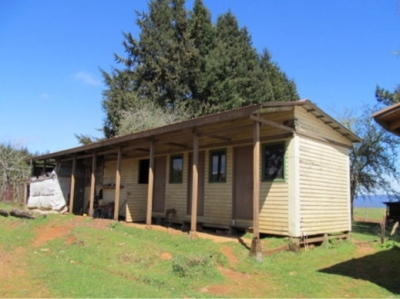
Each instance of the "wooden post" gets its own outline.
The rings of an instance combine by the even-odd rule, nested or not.
[[[147,209],[146,223],[146,227],[147,229],[151,229],[152,209],[153,196],[154,180],[154,142],[153,139],[150,143],[150,148],[149,167],[149,171],[148,188]]]
[[[119,211],[120,193],[120,187],[121,177],[120,173],[121,163],[122,150],[120,146],[118,149],[117,165],[116,170],[115,189],[115,199],[114,204],[115,202],[114,211],[114,220],[118,220],[119,215]]]
[[[382,245],[385,241],[386,231],[386,224],[387,220],[385,215],[383,218],[383,221],[381,223],[381,233],[380,240],[381,238],[381,243]]]
[[[47,162],[46,158],[43,162],[43,167],[42,171],[43,173],[42,174],[46,175],[46,163],[47,165],[46,160]]]
[[[71,176],[70,192],[69,203],[69,212],[72,213],[73,213],[74,196],[75,192],[75,181],[76,163],[76,153],[73,158]]]
[[[197,229],[197,215],[198,193],[198,146],[199,148],[198,135],[194,132],[193,139],[193,154],[192,177],[192,192],[191,215],[191,222],[190,237],[194,239],[197,235],[196,231]]]
[[[96,159],[97,157],[96,152],[93,152],[92,159],[91,179],[90,194],[89,214],[90,217],[93,217],[94,197],[95,197],[95,183],[96,166],[97,162]]]
[[[23,186],[24,190],[23,195],[24,200],[23,198],[23,206],[25,210],[27,206],[28,194],[28,189],[29,183],[24,183]]]
[[[254,133],[253,156],[253,238],[251,246],[250,255],[255,256],[258,260],[262,260],[262,250],[260,241],[259,226],[259,208],[260,186],[260,123],[255,121],[254,126]]]

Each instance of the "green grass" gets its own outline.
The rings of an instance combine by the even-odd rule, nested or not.
[[[48,289],[57,296],[78,297],[179,297],[183,296],[198,297],[202,295],[193,290],[193,286],[200,284],[222,283],[224,279],[216,268],[217,263],[224,263],[225,259],[216,244],[210,241],[200,239],[191,241],[187,236],[171,236],[161,232],[127,228],[118,224],[107,230],[101,230],[84,227],[73,229],[70,234],[63,239],[59,239],[46,243],[44,247],[33,252],[30,256],[31,270],[39,273],[37,277],[48,282]],[[162,259],[162,254],[166,252],[171,255],[172,259]],[[69,238],[74,240],[70,245],[65,241]]]
[[[354,215],[353,213],[354,218],[363,219],[361,220],[368,221],[382,221],[386,212],[386,208],[354,208]]]
[[[90,217],[73,227],[67,234],[49,241],[38,247],[33,247],[32,243],[42,227],[54,227],[58,225],[69,225],[76,220],[75,216],[50,215],[46,218],[39,217],[35,220],[0,217],[0,255],[4,252],[10,254],[18,248],[23,250],[16,266],[24,265],[24,271],[28,278],[23,285],[25,292],[0,293],[7,297],[30,297],[29,290],[38,284],[45,287],[52,297],[89,298],[180,297],[260,297],[279,298],[316,297],[320,298],[347,297],[379,298],[400,297],[400,251],[397,237],[383,245],[372,241],[378,239],[376,228],[379,224],[374,223],[354,222],[351,241],[332,241],[328,247],[317,247],[295,253],[284,251],[267,256],[260,262],[249,256],[248,248],[238,243],[215,243],[209,240],[200,239],[190,240],[187,235],[175,235],[154,230],[146,230],[129,227],[113,221],[106,229],[98,229],[89,226],[92,221]],[[262,240],[267,250],[284,245],[288,241],[283,238],[268,237]],[[237,261],[233,265],[222,252],[223,245],[231,250]],[[215,293],[202,291],[216,285],[228,289],[229,293]],[[237,273],[232,277],[226,277],[220,271],[221,266]],[[365,248],[356,245],[355,242],[369,242]],[[21,285],[21,277],[16,277],[14,283]],[[368,250],[367,254],[362,254],[362,250]]]

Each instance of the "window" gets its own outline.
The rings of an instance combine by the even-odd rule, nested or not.
[[[177,155],[175,156],[171,156],[170,161],[170,183],[182,183],[183,181],[183,156],[181,155]]]
[[[265,144],[263,147],[262,157],[263,161],[263,165],[262,170],[263,180],[267,181],[278,180],[284,180],[284,165],[285,143],[277,143],[275,144]]]
[[[150,161],[149,159],[144,159],[146,160],[140,160],[139,163],[139,176],[138,183],[141,184],[148,184],[149,171]]]
[[[216,151],[211,151],[210,154],[210,172],[209,181],[212,182],[226,182],[226,150],[220,150]]]

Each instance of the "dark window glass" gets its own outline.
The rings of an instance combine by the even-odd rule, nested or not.
[[[278,144],[267,144],[263,146],[263,179],[266,180],[284,179],[284,165],[285,143],[280,143]]]
[[[224,150],[220,150],[218,151],[212,151],[210,154],[210,182],[226,182],[226,151]]]
[[[170,162],[170,183],[182,183],[183,181],[183,156],[181,155],[177,156],[172,156]]]
[[[139,179],[138,183],[141,184],[148,184],[149,170],[149,159],[144,159],[146,160],[140,160],[139,163]]]

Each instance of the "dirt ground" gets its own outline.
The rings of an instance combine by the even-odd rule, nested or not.
[[[54,297],[39,280],[32,279],[32,277],[27,275],[24,269],[27,265],[20,261],[20,257],[25,252],[25,248],[20,247],[12,252],[0,252],[0,297],[3,298],[10,294],[18,294],[21,285],[24,285],[23,289],[18,297],[43,298]],[[251,287],[261,282],[265,287],[266,283],[272,284],[269,279],[265,279],[265,275],[261,276],[240,273],[233,270],[229,267],[225,267],[219,266],[219,271],[227,278],[226,283],[218,285],[213,285],[205,287],[200,291],[206,294],[218,296],[235,297],[245,293],[250,297],[263,297],[262,290]],[[60,225],[56,221],[50,222],[40,227],[35,231],[36,235],[32,243],[32,247],[39,247],[43,245],[47,242],[57,238],[64,238],[75,227],[84,225],[99,229],[106,229],[113,220],[97,219],[88,222],[86,217],[81,217],[77,216]],[[215,242],[221,243],[228,242],[239,242],[245,246],[250,246],[251,240],[243,239],[239,241],[237,237],[220,236],[199,232],[197,237],[210,239]],[[228,259],[230,266],[235,266],[238,260],[228,245],[221,244],[221,251]],[[168,228],[161,226],[153,225],[151,229],[163,231],[173,234],[187,234],[178,229]],[[357,257],[367,255],[372,253],[373,249],[366,245],[358,248]],[[146,225],[140,224],[124,223],[124,225],[137,228],[146,229]],[[172,259],[171,253],[165,252],[161,254],[160,259]],[[272,290],[276,289],[276,286],[270,285],[268,289]],[[72,242],[75,240],[67,240],[67,242]]]

